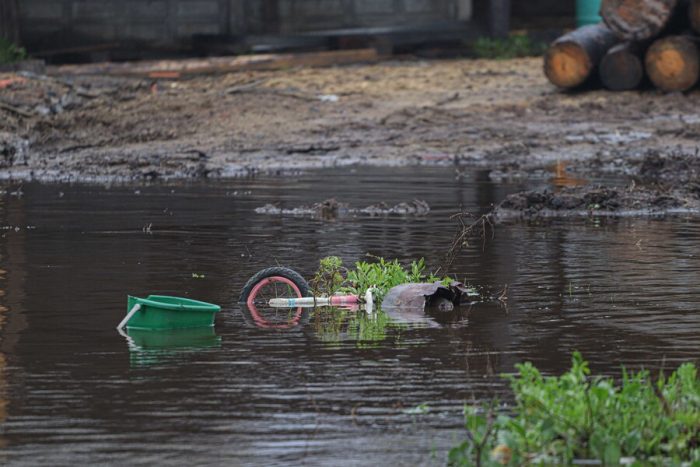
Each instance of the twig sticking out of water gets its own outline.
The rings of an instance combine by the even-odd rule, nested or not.
[[[498,301],[503,303],[506,304],[508,299],[508,284],[506,284],[503,289],[500,293],[497,298]]]
[[[477,239],[481,241],[482,245],[482,249],[485,249],[490,230],[490,237],[493,238],[495,230],[494,231],[493,217],[491,213],[483,215],[469,223],[468,221],[474,219],[473,215],[467,212],[462,212],[452,216],[451,219],[457,219],[460,225],[460,227],[453,239],[452,243],[443,260],[443,264],[438,271],[443,274],[448,273],[456,257],[461,250],[470,246],[473,241]]]

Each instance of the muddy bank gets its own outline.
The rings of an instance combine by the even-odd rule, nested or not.
[[[620,208],[612,208],[613,200],[589,201],[598,195],[595,187],[540,196],[524,193],[519,200],[507,200],[500,212],[546,215],[590,212],[589,206],[601,205],[597,212],[685,209],[694,210],[691,188],[697,184],[700,167],[696,140],[700,133],[700,92],[667,95],[652,91],[617,93],[595,91],[578,94],[557,92],[543,77],[540,58],[499,61],[473,60],[399,61],[321,69],[293,69],[277,71],[249,71],[175,81],[157,79],[3,74],[0,81],[0,179],[63,181],[133,181],[158,179],[235,177],[263,174],[285,175],[318,168],[359,165],[378,166],[454,166],[456,178],[475,170],[488,170],[492,180],[535,178],[553,180],[554,187],[587,186],[590,180],[602,176],[653,187],[650,192],[616,190]],[[659,206],[664,195],[675,200],[668,206]]]
[[[527,219],[561,217],[596,217],[649,216],[671,214],[691,213],[696,214],[700,213],[700,191],[696,187],[668,189],[657,189],[632,185],[624,188],[587,186],[565,188],[555,191],[528,191],[510,195],[493,210],[493,218],[500,221],[521,218]]]
[[[26,148],[26,157],[12,159],[3,172],[3,178],[58,180],[142,179],[239,176],[260,173],[286,173],[315,168],[352,165],[457,165],[462,170],[474,167],[493,169],[495,178],[538,173],[558,160],[569,161],[571,169],[591,173],[588,161],[609,158],[633,159],[651,149],[664,155],[670,146],[693,152],[700,122],[696,114],[699,94],[663,95],[656,92],[561,94],[548,84],[541,71],[540,58],[503,61],[467,60],[385,62],[381,64],[320,69],[244,72],[178,81],[121,78],[18,75],[2,75],[3,79],[20,78],[0,90],[0,102],[7,104],[0,112],[0,132]]]

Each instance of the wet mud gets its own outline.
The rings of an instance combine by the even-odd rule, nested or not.
[[[700,214],[700,198],[697,192],[676,189],[666,190],[632,186],[622,188],[591,186],[563,188],[558,191],[526,191],[509,196],[495,208],[492,215],[495,220],[504,220],[516,218],[567,217],[588,217],[609,216],[613,217],[634,216],[646,216],[688,213]]]
[[[634,178],[644,184],[664,183],[667,189],[696,182],[699,92],[666,95],[655,91],[560,93],[545,81],[539,58],[499,61],[477,60],[401,60],[369,65],[315,69],[245,72],[175,81],[152,79],[18,75],[1,75],[14,81],[0,89],[0,176],[6,179],[60,181],[135,181],[161,179],[241,177],[262,174],[285,175],[318,168],[358,166],[454,166],[456,178],[475,170],[488,170],[493,181],[551,177],[551,166],[566,161],[564,184],[584,185],[600,175],[622,178],[621,187]],[[635,198],[631,204],[657,199],[650,195]],[[566,212],[563,205],[551,212]]]

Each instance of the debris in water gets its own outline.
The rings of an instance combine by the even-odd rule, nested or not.
[[[435,311],[441,311],[448,312],[453,310],[455,306],[459,306],[463,298],[476,295],[474,291],[458,281],[446,286],[438,282],[435,283],[416,283],[404,284],[393,287],[384,298],[382,304],[382,309],[417,309],[424,310],[428,308]]]
[[[282,208],[273,204],[269,204],[255,209],[256,213],[260,214],[290,216],[318,216],[324,218],[333,218],[350,215],[385,216],[426,216],[430,211],[430,207],[428,203],[422,200],[414,200],[411,202],[404,202],[391,206],[383,202],[368,206],[364,208],[352,208],[348,204],[342,203],[333,198],[331,198],[311,206],[303,206],[295,208]]]

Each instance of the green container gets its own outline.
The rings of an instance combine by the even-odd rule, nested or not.
[[[584,26],[601,22],[601,18],[599,14],[601,5],[601,0],[577,0],[576,4],[577,26]]]
[[[126,326],[129,329],[159,330],[204,327],[213,327],[215,314],[221,310],[220,306],[204,302],[177,297],[150,295],[145,299],[129,296],[128,299],[127,314],[135,305],[140,304],[141,309],[132,316]]]

